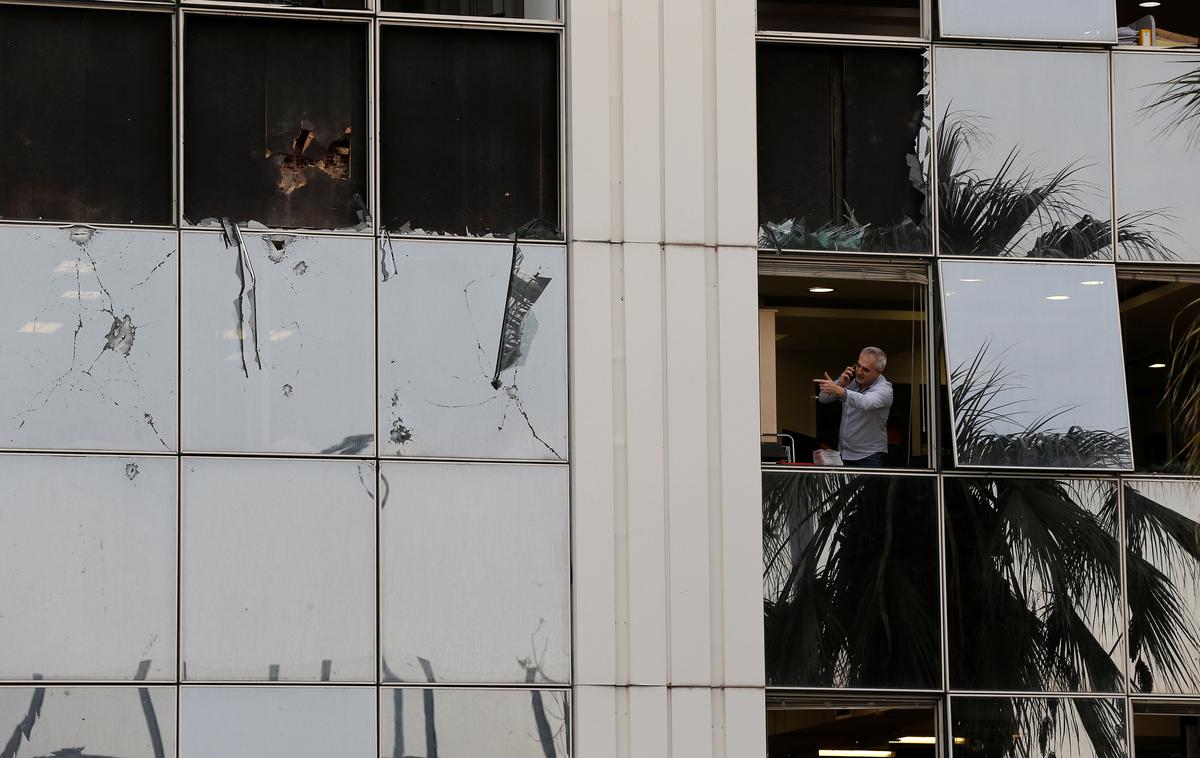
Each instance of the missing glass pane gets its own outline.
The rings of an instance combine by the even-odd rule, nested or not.
[[[553,20],[558,18],[557,0],[382,0],[382,10],[396,12],[491,17],[489,18],[507,18]]]
[[[1200,707],[1196,704],[1162,704],[1133,702],[1133,728],[1134,752],[1137,758],[1195,758],[1200,755]]]
[[[184,113],[184,218],[190,224],[216,226],[221,218],[276,227],[362,229],[370,223],[367,204],[366,26],[358,24],[227,17],[187,16],[185,40]]]
[[[805,47],[777,44],[758,45],[758,152],[760,247],[781,250],[793,249],[921,253],[931,250],[926,213],[928,127],[925,108],[925,59],[920,51]]]
[[[758,28],[762,30],[858,35],[919,37],[921,33],[921,13],[919,0],[758,0],[757,10]]]
[[[559,38],[557,34],[385,26],[381,33],[381,128],[385,138],[381,148],[381,221],[391,232],[469,236],[508,236],[519,230],[522,237],[559,238]]]
[[[933,704],[924,705],[905,703],[890,704],[873,697],[872,702],[851,700],[835,704],[781,698],[769,703],[767,716],[768,758],[855,758],[934,758],[939,754],[936,710]]]
[[[1119,44],[1152,48],[1195,47],[1200,43],[1200,6],[1190,2],[1167,2],[1148,7],[1143,0],[1116,0]]]
[[[170,224],[172,213],[173,140],[172,117],[172,17],[169,13],[113,11],[6,5],[0,7],[0,69],[11,73],[0,78],[0,154],[0,218],[124,224]]]

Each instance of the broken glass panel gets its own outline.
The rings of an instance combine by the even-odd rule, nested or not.
[[[522,228],[521,237],[561,238],[559,200],[559,37],[557,33],[513,33],[505,31],[384,26],[381,32],[381,132],[386,136],[381,147],[381,224],[394,233],[505,237]]]
[[[375,470],[372,462],[313,460],[264,460],[187,458],[184,462],[182,484],[183,564],[182,653],[185,675],[189,680],[371,681],[375,680],[375,557],[372,548],[375,538]]]
[[[1126,480],[1124,492],[1127,550],[1126,554],[1130,625],[1129,632],[1131,686],[1135,692],[1155,693],[1200,694],[1200,480]]]
[[[941,266],[942,303],[954,429],[955,460],[958,466],[993,466],[1039,468],[1129,470],[1132,466],[1126,386],[1116,298],[1115,273],[1113,265],[985,261],[942,261]]]
[[[372,279],[375,265],[372,240],[364,239],[243,233],[232,225],[224,233],[190,232],[183,233],[182,416],[184,449],[207,452],[284,452],[371,455],[374,450],[373,356],[374,347]]]
[[[1115,3],[1111,0],[1056,0],[1052,4],[1038,0],[939,0],[941,34],[947,37],[967,37],[1009,40],[1042,40],[1062,42],[1086,41],[1115,43],[1117,39]]]
[[[952,697],[950,703],[953,758],[1022,758],[1034,756],[1061,758],[1127,758],[1125,700],[1115,698],[1061,697],[958,697]]]
[[[0,687],[0,740],[6,741],[0,749],[0,755],[10,758],[18,756],[46,756],[56,758],[173,758],[176,754],[176,689],[166,686],[124,687],[76,686],[72,687]]]
[[[385,681],[428,682],[568,683],[570,675],[570,602],[567,468],[560,466],[505,464],[392,463],[384,463],[381,476],[380,546],[383,673]]]
[[[1123,624],[1117,488],[1112,480],[945,477],[944,482],[946,525],[948,641],[951,689],[1039,692],[1123,692]]]
[[[6,275],[0,282],[0,322],[9,333],[0,338],[0,446],[13,448],[169,451],[176,448],[177,320],[176,233],[141,230],[7,226],[0,228],[0,247],[5,253]]]
[[[0,79],[0,178],[0,218],[123,224],[172,224],[173,211],[173,16],[169,13],[2,5],[0,9],[0,70],[10,73]]]
[[[820,34],[851,34],[855,35],[921,37],[921,0],[757,0],[757,26],[761,30],[802,32]]]
[[[927,106],[926,57],[920,51],[855,48],[808,47],[785,44],[758,45],[758,153],[760,248],[780,250],[819,250],[928,253],[931,249],[926,206],[929,129]]]
[[[948,255],[994,256],[1069,259],[1112,259],[1112,245],[1108,58],[1105,52],[1036,51],[938,47],[935,53],[940,123],[937,134],[939,198],[939,252]],[[1154,255],[1153,236],[1146,240],[1146,229],[1126,224],[1118,242],[1145,248],[1148,255]]]
[[[1200,131],[1196,117],[1196,95],[1189,101],[1189,93],[1200,91],[1200,60],[1196,56],[1123,54],[1114,56],[1115,99],[1116,185],[1118,224],[1134,226],[1134,230],[1159,243],[1151,249],[1160,255],[1150,256],[1144,248],[1126,244],[1119,251],[1119,258],[1130,260],[1153,258],[1171,260],[1200,261]]]
[[[409,758],[443,756],[502,756],[506,758],[570,758],[570,694],[564,690],[490,690],[383,688],[380,700],[380,757],[385,758]]]
[[[533,244],[404,241],[385,238],[380,249],[379,316],[379,432],[383,454],[406,456],[504,458],[563,460],[567,453],[565,248]],[[428,328],[411,328],[426,322]]]
[[[113,457],[0,455],[0,593],[0,679],[37,679],[174,680],[176,671],[176,524],[177,468],[175,457]]]
[[[780,686],[941,689],[941,637],[940,630],[936,479],[931,477],[763,472],[764,611],[768,684]]]
[[[553,20],[558,18],[557,0],[382,0],[382,10],[394,12],[473,16],[504,18]]]
[[[294,686],[185,687],[180,692],[180,754],[200,758],[262,758],[266,756],[286,756],[290,758],[376,758],[377,754],[376,689],[372,687]]]
[[[193,15],[186,20],[184,92],[184,221],[195,225],[218,226],[221,218],[283,228],[363,229],[370,225],[366,202],[368,192],[366,47],[368,30],[365,24]]]

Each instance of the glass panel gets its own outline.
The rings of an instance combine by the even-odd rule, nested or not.
[[[385,240],[381,252],[382,280],[379,285],[380,376],[379,381],[379,433],[384,454],[416,456],[565,459],[567,450],[565,249],[558,246],[524,245],[515,252],[512,244],[397,242]]]
[[[1200,92],[1200,57],[1174,55],[1120,55],[1114,56],[1117,201],[1118,223],[1144,232],[1146,245],[1124,245],[1118,257],[1130,260],[1153,259],[1200,261],[1200,140],[1200,129],[1196,125]]]
[[[982,698],[952,697],[951,712],[954,758],[1018,758],[1036,755],[1059,758],[1124,758],[1127,754],[1124,700],[1104,698],[1058,698],[1048,697]]]
[[[1130,624],[1131,687],[1139,692],[1200,694],[1200,516],[1200,481],[1146,481],[1126,480],[1124,489],[1127,549],[1127,572]]]
[[[102,758],[106,756],[119,756],[123,758],[173,758],[176,754],[176,696],[174,687],[12,687],[0,688],[0,727],[7,742],[3,749],[3,756],[53,756],[57,758]]]
[[[519,230],[522,237],[559,238],[559,36],[555,34],[389,26],[381,30],[381,132],[387,136],[380,153],[382,224],[392,232],[468,236],[508,236]]]
[[[0,445],[19,448],[58,448],[157,451],[176,449],[177,322],[177,262],[175,232],[89,228],[5,227],[0,228],[0,245],[6,260],[6,275],[0,282],[0,321],[7,330],[0,353],[0,419]]]
[[[207,459],[186,459],[183,476],[183,655],[185,675],[188,679],[374,681],[375,469],[370,462]]]
[[[506,18],[554,20],[558,18],[557,0],[382,0],[382,10],[395,12],[474,16]]]
[[[453,756],[503,756],[507,758],[568,758],[570,753],[569,696],[565,691],[541,690],[468,690],[383,688],[380,700],[380,755],[384,758],[433,758],[438,755]]]
[[[0,608],[9,609],[0,615],[0,679],[174,679],[176,671],[176,533],[177,464],[175,458],[0,456],[0,539]]]
[[[944,36],[993,38],[1012,40],[1030,40],[1116,42],[1116,18],[1113,0],[1056,0],[1052,4],[1037,0],[940,0],[941,31]]]
[[[757,27],[762,30],[804,32],[823,34],[847,34],[877,36],[898,36],[921,37],[921,5],[919,0],[757,0]]]
[[[192,758],[261,758],[265,756],[288,756],[292,758],[376,758],[376,689],[372,687],[290,687],[249,686],[245,687],[182,687],[180,698],[180,754]]]
[[[171,224],[173,212],[172,33],[174,21],[170,13],[144,13],[7,5],[0,7],[0,69],[9,73],[0,79],[0,168],[0,218],[73,221],[96,223]]]
[[[762,44],[758,45],[758,152],[760,248],[892,252],[930,252],[926,210],[928,136],[926,59],[920,51]]]
[[[941,648],[938,565],[936,481],[933,477],[763,472],[764,607],[768,685],[928,689],[941,687]]]
[[[859,702],[821,703],[827,707],[816,707],[812,701],[782,699],[773,703],[768,695],[767,728],[767,758],[817,758],[821,756],[838,756],[846,758],[935,758],[938,754],[935,708],[929,706],[903,705],[889,706],[885,703],[864,701]]]
[[[940,121],[937,136],[939,187],[939,250],[941,254],[1079,259],[1112,257],[1108,57],[1103,53],[955,48],[936,48],[936,82]],[[1121,240],[1128,243],[1128,227]]]
[[[1123,691],[1121,594],[1117,490],[1113,481],[945,477],[945,497],[950,685],[952,689],[1025,691]]]
[[[276,227],[364,229],[370,222],[365,202],[368,196],[366,47],[367,25],[198,15],[186,17],[184,84],[184,217],[189,224],[218,225],[221,218]],[[303,76],[297,76],[297,62],[302,62]]]
[[[371,239],[245,234],[233,229],[233,234],[183,233],[183,446],[187,450],[315,453],[371,455],[374,449],[373,355],[374,349],[372,278],[375,264]]]
[[[954,428],[955,460],[958,465],[1083,469],[1128,469],[1132,467],[1127,401],[1113,265],[943,261],[941,267],[943,313]]]
[[[393,463],[382,466],[380,521],[383,672],[385,681],[566,683],[570,676],[569,491],[568,470],[559,466],[476,464]]]

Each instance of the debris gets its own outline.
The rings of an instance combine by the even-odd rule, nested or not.
[[[137,477],[139,473],[139,468],[137,464],[132,462],[125,465],[125,475],[130,482]]]
[[[106,335],[106,341],[102,350],[111,350],[121,355],[128,356],[132,348],[137,329],[134,325],[130,316],[127,314],[119,318],[114,315],[112,324]]]
[[[398,418],[394,421],[389,437],[392,442],[398,445],[403,445],[411,441],[413,434],[411,429],[404,425],[402,419]]]

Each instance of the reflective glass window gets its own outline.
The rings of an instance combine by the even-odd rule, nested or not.
[[[0,687],[0,724],[4,730],[3,756],[55,756],[61,758],[95,758],[101,756],[120,756],[124,758],[173,758],[176,754],[176,690],[166,686],[130,687],[77,686],[73,687]]]
[[[385,239],[381,248],[379,294],[379,438],[385,455],[564,460],[567,454],[566,253],[560,246],[409,241]]]
[[[991,758],[1016,758],[1038,755],[1060,758],[1125,758],[1128,754],[1124,700],[1108,698],[1023,697],[952,697],[950,705],[953,757],[984,756]]]
[[[183,233],[182,346],[183,448],[200,452],[260,452],[370,455],[374,450],[373,364],[374,360],[373,305],[374,245],[371,239],[251,234],[234,228],[225,233],[191,232]]]
[[[1112,258],[1111,194],[1108,57],[1104,53],[936,47],[939,250],[942,254],[1073,259]],[[1137,244],[1129,235],[1139,229],[1127,225],[1119,241],[1123,244]]]
[[[1005,40],[1043,40],[1063,42],[1116,42],[1116,18],[1114,0],[1056,0],[1052,3],[1039,2],[1039,0],[938,0],[939,4],[942,36],[990,38]]]
[[[922,33],[921,0],[757,0],[757,27],[762,30],[800,32],[819,34],[849,34],[853,35],[919,37]]]
[[[760,248],[779,249],[921,253],[931,251],[926,214],[928,127],[926,108],[926,58],[917,50],[812,47],[765,43],[758,45],[758,165]]]
[[[1124,483],[1129,611],[1129,640],[1131,687],[1136,692],[1200,694],[1200,482],[1180,480],[1128,480]]]
[[[963,690],[1048,691],[1122,691],[1122,626],[1118,499],[1113,481],[1016,478],[943,478],[945,500],[950,688]]]
[[[19,680],[37,679],[174,680],[176,671],[176,532],[177,464],[173,457],[8,456],[0,456],[0,593],[0,678]]]
[[[931,477],[763,472],[764,614],[768,684],[836,687],[929,689],[941,687],[941,646],[938,566],[936,480]]]
[[[568,518],[568,472],[565,467],[536,465],[392,463],[383,465],[380,498],[380,544],[383,674],[385,681],[442,682],[566,683],[570,676],[570,598]]]
[[[557,0],[382,0],[382,10],[395,12],[474,16],[480,17],[553,20],[558,18]]]
[[[188,459],[182,465],[182,535],[183,659],[186,678],[193,680],[279,680],[374,681],[375,596],[375,469],[371,462],[312,460]]]
[[[1129,260],[1167,260],[1200,261],[1200,125],[1198,105],[1200,94],[1200,56],[1123,54],[1114,56],[1115,99],[1116,189],[1118,224],[1131,227],[1144,236],[1144,245],[1123,245],[1118,257]]]
[[[160,452],[177,448],[177,245],[175,232],[82,227],[57,228],[8,226],[0,228],[0,247],[4,252],[6,274],[0,281],[0,323],[4,324],[0,353],[0,446],[18,448],[61,448]]]
[[[957,465],[1076,469],[1128,469],[1132,467],[1128,410],[1113,266],[989,261],[942,261],[940,269],[955,456]]]
[[[569,758],[571,742],[569,725],[570,697],[566,690],[496,690],[383,688],[380,699],[380,757],[385,758],[406,758],[420,756],[503,756],[507,758]]]

